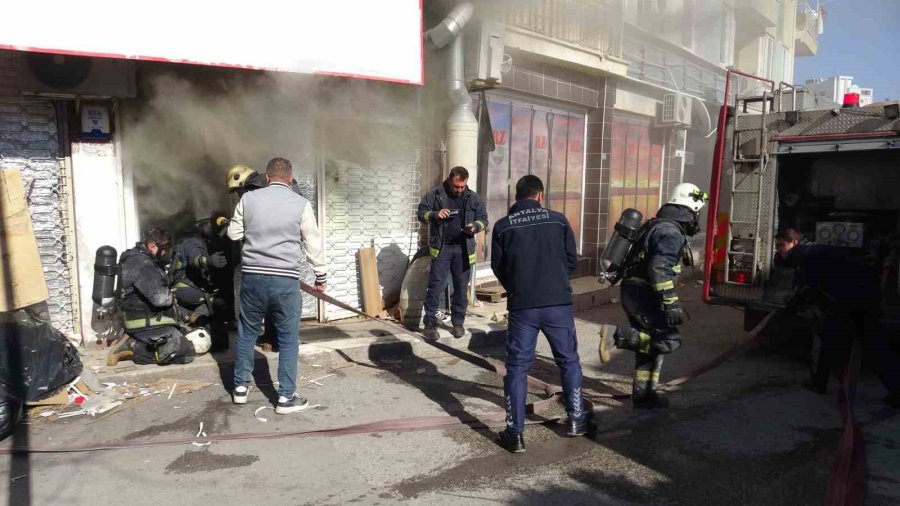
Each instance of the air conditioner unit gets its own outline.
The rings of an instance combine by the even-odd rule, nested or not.
[[[659,0],[638,0],[639,4],[639,12],[642,14],[654,14],[661,13],[663,9],[661,3]]]
[[[686,95],[680,94],[666,94],[663,98],[663,102],[660,111],[658,121],[661,126],[691,127],[692,98]]]
[[[22,52],[18,54],[18,80],[21,91],[26,94],[65,98],[132,98],[136,96],[135,62],[127,60],[41,53]]]
[[[471,88],[481,88],[492,87],[502,82],[502,69],[504,57],[505,24],[488,21],[472,23],[471,31],[467,32],[464,37],[465,51],[465,77]]]

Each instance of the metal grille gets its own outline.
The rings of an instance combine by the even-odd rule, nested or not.
[[[365,166],[341,160],[325,161],[326,250],[329,266],[332,271],[330,295],[356,308],[361,306],[361,293],[357,254],[360,248],[374,246],[376,250],[379,277],[383,296],[398,294],[410,259],[418,248],[419,226],[416,220],[416,208],[422,193],[420,168],[421,156],[417,135],[411,128],[394,126],[398,133],[396,146],[406,145],[407,149],[397,149],[393,154],[373,155]],[[326,319],[352,318],[352,313],[327,305]]]

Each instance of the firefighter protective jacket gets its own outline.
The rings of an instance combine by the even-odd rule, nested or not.
[[[492,237],[491,266],[494,274],[508,293],[508,307],[509,311],[572,304],[572,293],[569,276],[577,267],[577,251],[574,234],[568,221],[563,214],[543,208],[537,201],[528,199],[518,202],[510,209],[510,213],[495,224]]]
[[[444,244],[444,232],[446,224],[437,218],[439,211],[446,208],[449,198],[443,183],[425,194],[418,205],[417,216],[420,222],[429,225],[429,247],[432,258],[437,258]],[[474,224],[476,234],[486,229],[488,225],[488,218],[485,207],[476,193],[467,188],[463,196],[463,203],[464,215],[462,221],[463,225]],[[468,236],[465,241],[466,251],[470,265],[474,265],[476,261],[476,240],[474,236]]]
[[[663,305],[670,305],[679,301],[675,286],[675,279],[681,272],[681,260],[687,241],[684,231],[680,223],[690,223],[693,218],[690,210],[685,207],[667,204],[660,208],[656,218],[647,223],[646,230],[639,239],[637,245],[640,249],[633,265],[627,269],[624,283],[628,283],[649,285],[659,296]]]
[[[119,287],[120,291],[119,304],[124,317],[125,330],[135,330],[153,327],[177,324],[173,306],[173,298],[165,271],[156,263],[147,249],[141,242],[134,247],[122,253],[120,260]]]

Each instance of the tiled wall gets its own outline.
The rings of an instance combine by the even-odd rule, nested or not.
[[[584,198],[584,221],[582,254],[589,259],[589,274],[596,274],[599,257],[608,238],[608,226],[610,159],[613,109],[615,104],[616,86],[614,78],[602,79],[597,108],[590,111],[588,115],[586,168]]]
[[[503,87],[552,99],[575,103],[592,108],[597,107],[601,94],[600,89],[605,79],[578,71],[531,60],[522,54],[512,52],[513,63],[509,71],[503,75]]]

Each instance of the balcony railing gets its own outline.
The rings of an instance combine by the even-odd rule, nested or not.
[[[519,28],[615,57],[621,57],[622,46],[621,41],[621,19],[620,2],[616,0],[538,0],[516,5],[506,2],[500,2],[496,5],[488,7],[488,16],[509,26]]]

